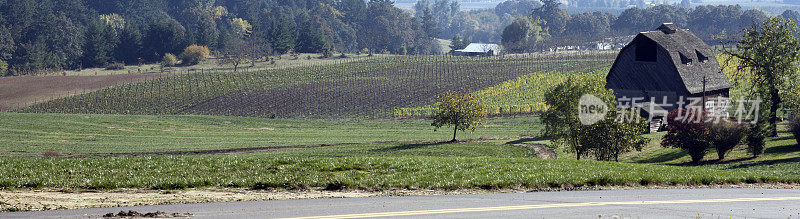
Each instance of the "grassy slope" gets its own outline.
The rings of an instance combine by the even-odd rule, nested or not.
[[[576,186],[593,185],[658,184],[692,184],[784,180],[781,176],[774,177],[705,168],[605,162],[562,160],[543,160],[526,157],[507,158],[482,155],[475,157],[453,156],[414,156],[401,154],[376,156],[352,154],[341,157],[319,156],[307,157],[267,153],[241,155],[202,155],[135,157],[98,157],[79,159],[49,158],[0,158],[0,165],[8,168],[0,169],[0,187],[10,188],[31,187],[37,188],[94,189],[138,188],[173,189],[210,186],[220,187],[283,188],[341,186],[352,188],[384,189],[393,188],[423,188],[444,189],[469,188],[547,187],[568,184]],[[448,145],[453,150],[467,150],[471,147],[515,147],[506,145],[493,145],[471,146],[467,144]],[[426,148],[417,148],[403,153],[427,154]],[[397,145],[386,145],[386,149]]]
[[[734,170],[738,171],[796,178],[800,178],[800,147],[797,142],[790,133],[785,132],[781,132],[777,138],[769,138],[766,143],[765,151],[762,156],[755,158],[746,150],[746,145],[740,145],[728,154],[725,160],[719,162],[716,152],[713,148],[709,150],[705,157],[703,162],[697,166],[704,168],[726,170]],[[690,157],[684,152],[678,149],[662,147],[657,140],[651,143],[640,152],[634,152],[625,156],[626,162],[643,163],[678,166],[690,166]],[[655,139],[660,138],[663,134],[650,135]]]
[[[379,140],[396,139],[402,142],[386,143],[365,143],[245,154],[117,157],[90,156],[81,158],[26,156],[0,156],[0,188],[112,189],[117,188],[140,188],[173,189],[203,187],[293,188],[313,187],[385,189],[394,188],[422,188],[445,189],[463,188],[554,187],[574,185],[686,184],[752,182],[799,181],[800,176],[776,174],[749,169],[727,170],[718,168],[688,167],[669,165],[582,161],[568,159],[548,160],[533,158],[531,149],[510,144],[513,139],[451,144],[420,144],[418,140],[447,139],[448,132],[435,133],[422,121],[347,122],[272,120],[209,116],[147,116],[24,114],[4,113],[2,123],[0,150],[35,155],[47,149],[88,152],[156,151],[244,146],[266,142],[292,144],[350,142],[369,142],[371,138]],[[513,136],[519,133],[538,133],[538,127],[529,117],[493,119],[485,129],[470,136]],[[245,130],[274,125],[275,130]],[[302,137],[303,133],[313,133],[314,137]],[[118,129],[132,130],[128,134]],[[180,129],[192,129],[181,134]],[[177,130],[173,132],[163,132],[167,129]],[[65,142],[60,139],[73,137]]]
[[[30,114],[0,114],[0,146],[0,150],[14,154],[37,155],[49,150],[66,153],[128,152],[189,150],[290,145],[357,143],[345,145],[267,152],[254,154],[121,157],[56,158],[48,157],[0,157],[0,166],[9,167],[0,171],[0,188],[40,187],[74,189],[150,188],[163,189],[198,187],[296,188],[311,187],[387,189],[392,188],[431,188],[438,189],[516,187],[541,187],[571,185],[680,184],[755,182],[800,182],[800,153],[795,141],[786,135],[769,141],[765,156],[749,160],[743,148],[737,148],[726,161],[705,163],[698,166],[685,165],[689,157],[678,150],[662,148],[657,141],[661,134],[648,135],[655,141],[642,151],[626,155],[622,163],[572,160],[569,153],[557,149],[560,160],[534,159],[530,149],[509,144],[504,140],[451,144],[427,144],[418,142],[449,138],[449,131],[434,133],[425,121],[393,121],[371,122],[287,120],[273,120],[209,116],[137,116]],[[492,119],[485,129],[470,135],[466,138],[493,137],[535,136],[539,129],[531,117]],[[711,151],[706,159],[711,161],[716,155]],[[536,143],[548,143],[537,139]]]
[[[414,120],[370,121],[344,121],[288,120],[235,117],[203,116],[131,116],[107,115],[38,114],[0,113],[0,151],[7,155],[40,155],[48,151],[64,154],[73,153],[111,153],[175,151],[280,146],[401,141],[433,141],[446,140],[452,137],[452,131],[446,128],[434,133],[429,121]],[[508,138],[535,135],[539,133],[536,117],[516,117],[512,118],[493,119],[482,128],[474,132],[459,133],[459,139],[490,138]]]

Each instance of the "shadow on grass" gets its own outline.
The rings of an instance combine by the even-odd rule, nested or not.
[[[789,153],[796,152],[800,150],[800,146],[799,146],[795,144],[790,144],[792,145],[785,145],[770,147],[765,149],[764,152],[766,154],[784,154]]]
[[[449,141],[445,142],[426,143],[404,144],[392,147],[375,149],[369,150],[372,152],[384,152],[397,151],[414,149],[427,147],[430,146],[442,145],[446,144],[457,143],[459,142],[452,142]]]
[[[796,163],[800,162],[800,157],[795,157],[793,158],[789,158],[770,160],[760,161],[741,164],[731,166],[726,168],[727,169],[740,169],[753,167],[760,166],[766,166],[778,164],[789,163]]]
[[[784,136],[772,138],[769,140],[773,141],[777,141],[788,140],[794,139],[794,136],[790,135],[786,135],[788,136]]]
[[[534,141],[550,140],[552,138],[546,137],[536,137],[532,138],[522,138],[517,140],[506,142],[506,144],[517,144]]]
[[[725,158],[727,159],[721,161],[719,160],[713,159],[707,160],[703,160],[697,163],[688,162],[677,164],[674,165],[679,166],[700,166],[707,165],[724,164],[737,163],[755,159],[755,157],[741,157],[739,158],[733,158],[735,159]]]
[[[679,159],[687,155],[688,154],[684,151],[680,150],[677,150],[672,152],[661,154],[657,156],[651,157],[644,159],[634,161],[637,163],[658,163],[670,161],[674,160]]]

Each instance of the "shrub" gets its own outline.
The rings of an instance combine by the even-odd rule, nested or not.
[[[728,152],[729,152],[743,140],[747,134],[747,127],[737,123],[733,122],[720,122],[710,126],[710,130],[708,138],[710,142],[716,150],[718,155],[719,160],[723,160]]]
[[[177,65],[178,61],[177,57],[174,55],[170,53],[166,53],[168,54],[165,54],[162,60],[162,63],[160,63],[164,66],[173,66]]]
[[[748,151],[755,157],[756,157],[764,153],[765,140],[767,136],[767,130],[764,124],[758,123],[760,124],[753,125],[750,129],[746,138],[748,146]]]
[[[797,112],[793,113],[790,119],[789,126],[790,131],[794,136],[798,143],[798,146],[800,146],[800,114],[799,116]]]
[[[194,65],[198,64],[210,56],[210,52],[207,46],[191,45],[185,49],[182,55],[182,59],[184,64],[187,65]]]
[[[634,148],[634,144],[628,144],[621,148],[615,142],[623,142],[616,134],[625,133],[628,129],[612,121],[602,121],[589,125],[585,125],[578,116],[580,106],[576,104],[585,95],[590,94],[598,98],[605,103],[608,110],[616,104],[611,104],[614,97],[612,91],[604,88],[604,81],[601,77],[587,76],[579,76],[573,75],[563,82],[545,92],[544,96],[545,102],[549,108],[541,116],[544,126],[544,135],[551,138],[554,145],[561,147],[566,147],[567,151],[574,152],[577,160],[594,153],[597,160],[605,160],[616,159],[617,155],[629,150],[628,146]]]
[[[0,61],[0,76],[6,76],[6,74],[8,71],[8,65],[5,61],[1,60]]]
[[[125,68],[125,64],[120,62],[115,62],[107,65],[105,69],[108,70],[124,70]]]
[[[580,131],[580,144],[586,145],[593,154],[596,159],[602,161],[618,161],[619,156],[625,153],[635,150],[640,151],[648,141],[643,135],[645,132],[647,123],[644,119],[638,118],[632,121],[615,121],[616,115],[611,115],[615,112],[610,112],[605,119],[598,122],[592,125],[585,126],[581,126]]]
[[[321,52],[322,52],[322,57],[320,58],[329,58],[333,56],[333,52],[332,48],[328,47],[324,47],[326,48],[323,48]]]
[[[680,108],[669,113],[667,117],[667,134],[663,137],[662,146],[667,147],[679,148],[687,152],[691,156],[692,162],[696,163],[702,160],[710,144],[707,138],[709,130],[708,126],[705,122],[705,117],[706,113],[695,110],[687,110]]]

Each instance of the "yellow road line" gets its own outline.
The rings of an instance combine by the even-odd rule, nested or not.
[[[771,197],[769,198],[742,198],[720,199],[679,200],[647,201],[602,202],[566,203],[529,205],[486,207],[448,209],[422,210],[404,211],[390,212],[368,213],[319,216],[303,217],[291,218],[294,219],[330,219],[353,218],[370,218],[379,217],[402,216],[427,215],[434,214],[459,213],[497,211],[512,210],[523,210],[549,208],[578,207],[616,205],[647,205],[672,204],[716,203],[739,202],[774,201],[800,200],[800,197]]]

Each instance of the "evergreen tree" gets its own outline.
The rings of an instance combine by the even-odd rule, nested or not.
[[[295,33],[294,26],[288,18],[282,16],[278,21],[273,23],[270,34],[270,42],[272,42],[273,47],[275,51],[281,54],[284,54],[291,50],[293,50],[296,43],[296,37]]]
[[[310,21],[306,21],[303,28],[299,33],[296,49],[297,52],[306,53],[316,53],[321,52],[328,47],[328,42],[326,41],[322,32],[319,28]]]
[[[434,18],[429,9],[426,9],[422,11],[423,15],[421,19],[422,23],[422,27],[427,36],[435,38],[439,36],[439,32],[440,32],[434,20]]]
[[[186,28],[187,44],[205,45],[211,48],[216,48],[219,35],[216,22],[210,10],[206,11],[200,8],[191,8],[184,10],[181,24]]]
[[[170,18],[168,18],[163,20],[154,22],[151,24],[143,41],[143,45],[145,50],[144,58],[145,58],[151,61],[158,61],[167,53],[180,54],[186,46],[185,39],[185,29],[177,20]]]
[[[82,62],[84,67],[102,67],[113,61],[115,48],[117,44],[118,40],[116,32],[112,26],[108,26],[99,19],[96,19],[89,24],[86,36],[86,42],[84,45],[84,57]]]
[[[115,60],[123,62],[127,64],[139,64],[139,58],[142,58],[142,36],[138,29],[128,24],[119,35],[120,42],[116,48],[115,53]]]
[[[9,29],[7,27],[0,25],[0,60],[9,60],[14,56],[12,56],[16,48],[13,37],[12,36]]]

